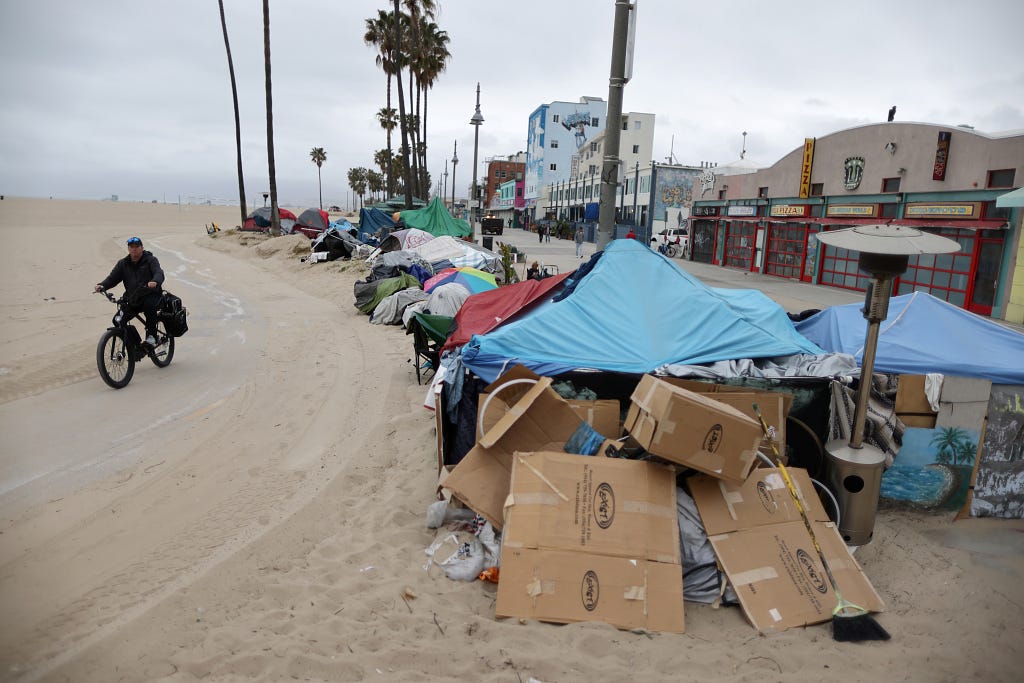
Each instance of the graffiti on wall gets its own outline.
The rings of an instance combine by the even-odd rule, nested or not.
[[[587,141],[587,128],[592,125],[592,119],[589,111],[579,112],[578,111],[564,116],[561,121],[561,125],[567,130],[573,132],[576,147],[579,148]]]
[[[653,216],[654,220],[666,220],[666,227],[683,227],[690,215],[694,198],[694,185],[700,182],[701,171],[696,169],[658,168],[656,176],[657,187],[654,194],[654,203]]]

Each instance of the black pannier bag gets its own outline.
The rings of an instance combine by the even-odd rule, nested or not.
[[[188,331],[187,318],[187,312],[180,298],[167,291],[164,290],[158,311],[158,317],[163,323],[168,334],[173,337],[179,337],[183,335]]]

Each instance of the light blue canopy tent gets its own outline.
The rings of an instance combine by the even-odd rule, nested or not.
[[[757,290],[712,289],[677,267],[673,262],[635,240],[614,240],[567,280],[567,290],[560,300],[544,302],[523,317],[483,335],[475,335],[463,349],[463,363],[486,382],[494,381],[506,365],[523,364],[539,374],[548,376],[579,369],[592,369],[630,373],[645,373],[667,364],[692,364],[726,360],[780,357],[799,353],[822,354],[821,349],[798,333],[782,307]]]
[[[989,379],[996,384],[1024,384],[1024,334],[977,315],[923,292],[915,292],[890,298],[887,319],[881,322],[874,368],[877,372],[915,374],[938,373],[948,375]],[[828,351],[848,353],[861,363],[867,325],[862,313],[862,303],[831,307],[795,325],[798,331]]]

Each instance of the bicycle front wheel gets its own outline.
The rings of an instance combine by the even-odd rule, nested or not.
[[[96,357],[99,374],[106,384],[113,388],[118,389],[125,387],[130,381],[133,375],[135,367],[135,362],[127,347],[123,331],[112,329],[107,331],[102,335],[98,344]]]

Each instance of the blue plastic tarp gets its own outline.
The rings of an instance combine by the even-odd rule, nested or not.
[[[550,376],[581,368],[630,373],[648,373],[666,364],[692,364],[728,360],[778,357],[800,353],[821,354],[821,349],[798,333],[782,307],[757,290],[711,289],[661,255],[634,240],[615,240],[570,278],[564,299],[542,303],[529,313],[486,334],[473,336],[463,350],[463,363],[485,381],[493,381],[507,365],[522,363],[538,374]]]
[[[997,384],[1024,384],[1024,334],[977,315],[923,292],[914,292],[891,298],[886,319],[879,324],[879,335],[874,367],[877,372],[911,374],[938,373],[948,375],[988,379]],[[829,351],[849,353],[861,364],[867,328],[862,312],[863,303],[831,307],[797,324],[796,328],[805,336]]]
[[[359,234],[360,240],[365,235],[375,234],[383,228],[390,230],[395,227],[395,223],[391,216],[378,209],[372,208],[364,208],[360,210],[359,225]]]

